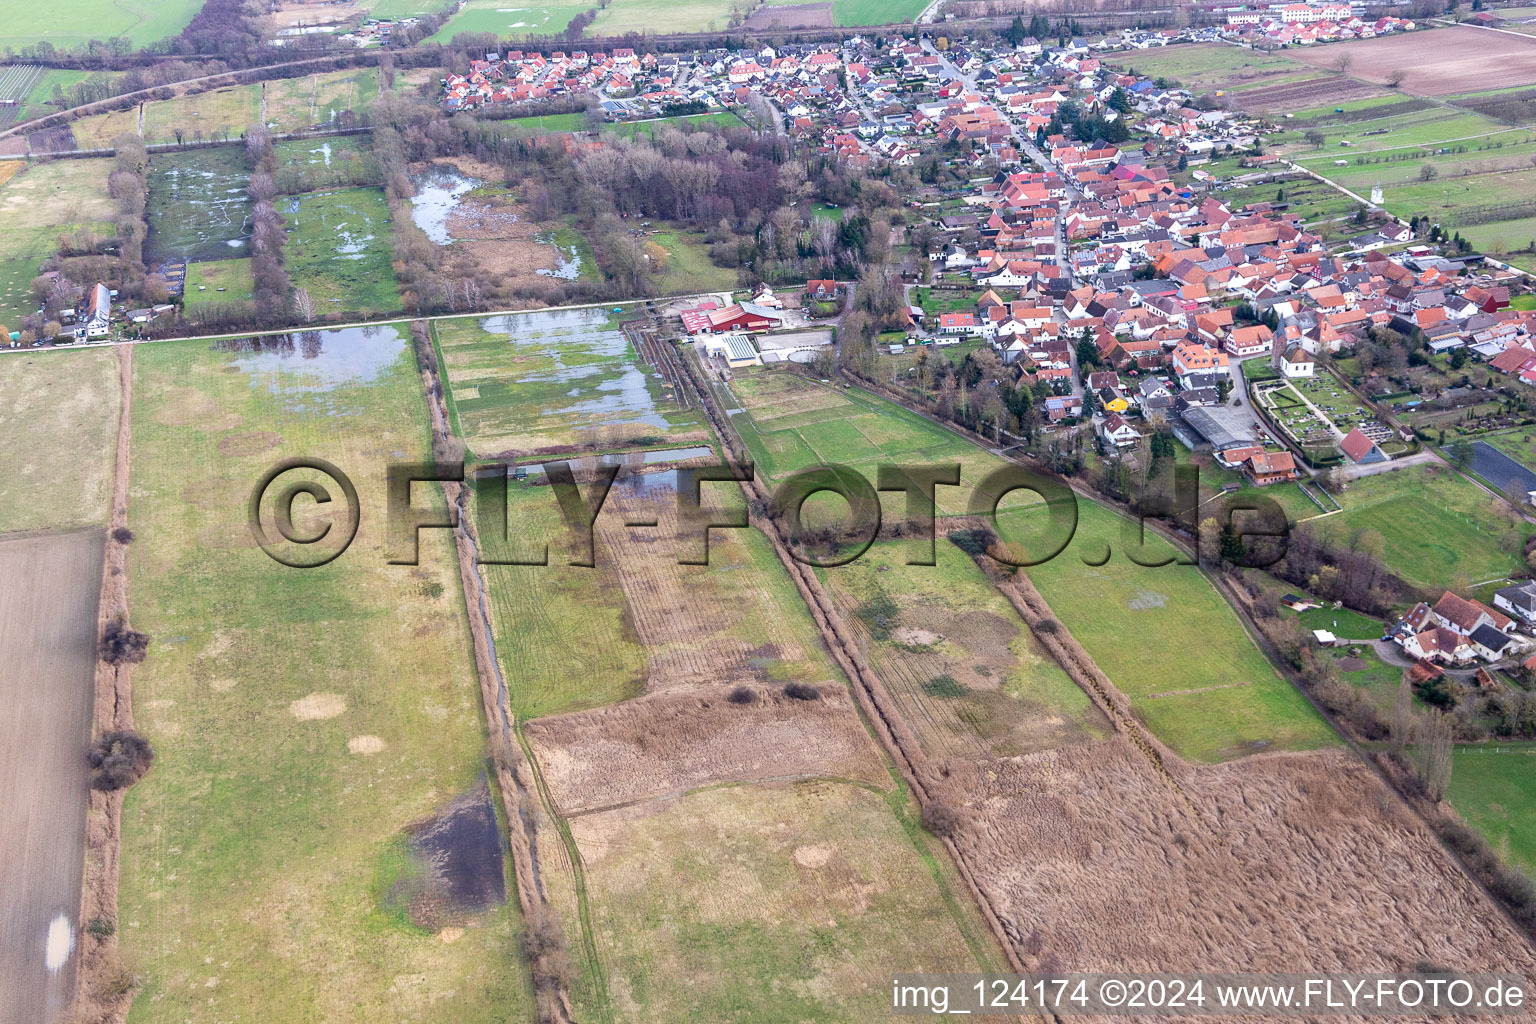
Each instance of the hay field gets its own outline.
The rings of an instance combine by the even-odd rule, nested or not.
[[[890,974],[905,970],[973,972],[987,968],[966,943],[925,849],[905,830],[882,795],[860,787],[827,782],[715,788],[674,800],[575,818],[570,827],[583,856],[616,1022],[759,1020],[818,1022],[880,1019],[888,1013]]]
[[[0,719],[0,776],[6,780],[6,799],[0,802],[0,890],[8,895],[0,906],[0,1020],[54,1020],[72,995],[85,839],[89,773],[85,755],[91,737],[99,593],[101,588],[104,532],[90,530],[0,541],[0,656],[7,668],[0,676],[0,698],[7,711]]]
[[[654,370],[641,361],[619,329],[620,320],[639,315],[632,311],[616,314],[609,309],[578,309],[435,321],[434,326],[454,427],[473,452],[487,457],[499,453],[533,454],[655,446],[665,441],[680,446],[704,441],[707,435],[697,411],[681,409]]]
[[[449,932],[420,924],[413,905],[399,905],[399,886],[409,881],[411,827],[459,805],[478,788],[487,748],[452,542],[438,530],[423,533],[419,567],[386,565],[383,472],[386,458],[423,458],[429,450],[425,397],[402,328],[320,332],[297,345],[216,349],[205,340],[146,345],[135,362],[130,524],[138,536],[128,554],[135,626],[152,636],[149,659],[134,673],[135,722],[159,751],[154,771],[130,792],[124,809],[119,935],[146,979],[130,1019],[152,1021],[246,1014],[270,1021],[366,1021],[386,1016],[498,1022],[529,1014],[514,903],[467,915]],[[348,553],[320,569],[286,569],[255,549],[243,508],[256,478],[278,458],[303,454],[328,458],[356,481],[363,509],[361,530]]]
[[[1354,755],[1344,751],[1258,756],[1218,766],[1173,765],[1181,797],[1130,744],[1119,740],[953,770],[954,792],[967,794],[960,846],[979,865],[1028,865],[1026,872],[994,867],[983,884],[1021,934],[1039,933],[1040,953],[1068,970],[1405,971],[1426,960],[1451,970],[1512,970],[1527,975],[1536,964],[1532,949],[1428,832]]]
[[[117,352],[110,348],[38,352],[0,357],[0,450],[7,452],[5,473],[0,473],[0,533],[106,525],[109,509],[120,398]]]

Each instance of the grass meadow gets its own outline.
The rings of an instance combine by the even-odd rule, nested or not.
[[[386,313],[400,309],[401,300],[391,261],[389,208],[381,188],[352,188],[307,194],[282,201],[279,206],[288,228],[284,254],[294,289],[307,289],[321,318],[349,312]]]
[[[1536,763],[1536,744],[1505,741],[1493,741],[1485,744],[1463,744],[1456,748],[1448,798],[1457,811],[1482,833],[1505,860],[1514,864],[1529,874],[1536,875]]]
[[[190,310],[199,306],[251,302],[254,298],[254,282],[249,258],[194,262],[188,265],[185,284],[185,307]]]
[[[136,46],[143,46],[176,35],[189,23],[202,5],[197,0],[71,0],[70,4],[53,6],[20,4],[8,4],[0,30],[0,47],[20,48],[46,41],[60,48],[79,47],[93,39],[104,40],[114,36],[125,36]]]
[[[737,282],[735,269],[718,267],[709,258],[707,248],[697,234],[672,230],[655,231],[645,239],[645,245],[658,244],[664,252],[665,268],[660,281],[660,293],[665,294],[681,294],[734,290]]]
[[[423,533],[419,566],[387,565],[383,521],[385,456],[424,458],[430,452],[425,402],[403,329],[386,327],[357,335],[323,334],[319,350],[294,353],[217,351],[203,340],[146,345],[136,352],[130,552],[134,625],[152,636],[149,658],[135,672],[135,719],[157,750],[155,769],[129,795],[124,810],[119,935],[145,982],[128,1019],[137,1022],[246,1016],[274,1022],[395,1018],[500,1021],[530,1015],[514,903],[466,918],[463,933],[435,934],[410,923],[382,882],[398,872],[404,830],[478,784],[487,747],[452,543],[440,530]],[[363,508],[358,536],[347,554],[316,570],[286,569],[255,548],[243,512],[253,481],[276,459],[297,454],[329,459],[355,479]]]
[[[905,800],[855,785],[817,781],[705,788],[671,801],[577,817],[570,827],[584,858],[593,919],[618,1021],[769,1021],[826,1022],[877,1019],[889,1012],[889,975],[902,970],[969,972],[992,969],[989,940],[965,927],[971,908],[922,835],[905,818]]]
[[[1179,753],[1194,760],[1219,761],[1254,752],[1277,749],[1309,749],[1334,744],[1335,735],[1320,716],[1262,654],[1223,598],[1195,567],[1173,563],[1151,568],[1131,561],[1131,523],[1102,506],[1080,499],[1077,531],[1070,546],[1056,559],[1023,571],[1086,650],[1132,702],[1133,707],[1157,736]],[[1005,538],[1027,535],[1042,514],[1036,509],[1019,509],[999,515]],[[1134,553],[1144,563],[1173,557],[1172,548],[1149,532],[1144,547]],[[1108,553],[1111,558],[1101,566],[1090,565]]]
[[[0,357],[0,449],[8,452],[6,471],[0,474],[0,534],[22,531],[105,525],[109,511],[120,404],[119,370],[116,350],[106,347],[39,351]]]
[[[841,613],[928,755],[935,757],[1006,757],[1107,736],[1110,724],[1023,624],[1008,602],[969,556],[940,535],[935,546],[935,565],[908,565],[908,559],[925,550],[919,540],[880,541],[854,563],[818,571]]]
[[[1201,573],[1192,566],[1141,567],[1128,558],[1130,523],[1104,507],[1079,496],[1076,533],[1060,556],[1025,571],[1060,619],[1121,690],[1158,737],[1189,759],[1215,761],[1269,749],[1309,749],[1334,743],[1334,733],[1293,687],[1275,671],[1245,632],[1234,612]],[[831,463],[849,465],[873,482],[879,462],[961,463],[962,487],[937,489],[941,515],[964,514],[973,485],[1002,462],[952,432],[864,391],[834,389],[784,371],[735,374],[731,386],[744,410],[732,419],[762,473],[775,481],[802,467]],[[1006,499],[997,515],[1004,538],[1024,544],[1040,537],[1041,507]],[[1173,557],[1173,549],[1150,533],[1136,557],[1150,563]],[[903,498],[893,494],[884,499],[886,515],[899,515]]]
[[[1520,546],[1529,529],[1512,522],[1507,504],[1441,465],[1416,465],[1351,481],[1341,500],[1345,511],[1313,522],[1306,527],[1345,540],[1365,530],[1380,535],[1382,555],[1388,568],[1412,583],[1434,588],[1463,586],[1504,575],[1521,567]]]

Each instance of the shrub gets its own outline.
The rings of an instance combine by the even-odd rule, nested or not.
[[[92,743],[88,757],[92,769],[91,784],[93,788],[106,791],[120,790],[131,786],[146,774],[155,759],[153,749],[147,740],[133,730],[118,730],[104,733]]]
[[[138,664],[145,660],[149,638],[146,634],[129,629],[120,619],[109,624],[104,631],[99,646],[99,656],[105,663],[115,666],[123,664]]]
[[[98,916],[92,918],[84,930],[89,934],[99,939],[107,938],[115,933],[115,922],[109,918]]]
[[[727,699],[731,704],[746,705],[757,703],[758,694],[748,686],[735,686],[728,694]]]
[[[1034,626],[1035,633],[1054,634],[1059,632],[1059,623],[1055,620],[1051,618],[1044,618]]]
[[[937,801],[932,801],[923,807],[921,819],[923,827],[931,833],[942,838],[952,837],[958,829],[960,823],[959,816],[948,804]]]
[[[117,527],[111,533],[112,539],[120,545],[126,545],[130,543],[134,540],[134,535],[133,531],[126,527]]]
[[[940,674],[921,684],[922,691],[929,696],[951,698],[964,696],[966,692],[965,688],[949,674]]]
[[[783,691],[786,696],[792,699],[804,701],[814,701],[820,699],[821,693],[819,689],[808,684],[795,682],[786,685]]]

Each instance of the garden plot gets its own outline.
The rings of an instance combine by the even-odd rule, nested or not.
[[[692,444],[708,439],[698,413],[681,407],[654,369],[642,362],[620,330],[622,320],[637,313],[590,308],[440,320],[434,324],[454,427],[477,455],[514,452],[522,455]]]

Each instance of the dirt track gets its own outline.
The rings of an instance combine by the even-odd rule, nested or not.
[[[67,1004],[74,985],[77,918],[84,853],[89,776],[85,755],[91,733],[97,609],[105,537],[99,530],[0,541],[0,664],[0,707],[0,793],[0,894],[0,1021],[51,1021]]]

